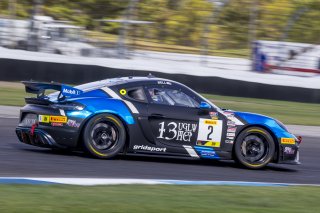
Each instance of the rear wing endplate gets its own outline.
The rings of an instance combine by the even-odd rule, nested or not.
[[[55,90],[60,92],[58,96],[58,100],[59,100],[65,97],[73,97],[81,95],[83,92],[83,91],[73,87],[66,85],[54,82],[47,83],[45,82],[25,81],[22,81],[22,82],[25,86],[25,91],[28,93],[37,94],[37,98],[39,99],[44,98],[42,99],[46,98],[45,93],[46,90]]]

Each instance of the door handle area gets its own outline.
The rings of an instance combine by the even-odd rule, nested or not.
[[[164,118],[167,117],[162,114],[153,113],[149,116],[155,118]]]

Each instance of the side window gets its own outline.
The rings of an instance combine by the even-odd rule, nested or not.
[[[149,88],[148,91],[149,94],[153,103],[158,104],[160,104],[174,106],[194,107],[194,108],[199,106],[199,103],[195,100],[180,90],[163,88]]]
[[[131,89],[128,89],[127,94],[127,96],[128,98],[136,100],[136,101],[145,102],[147,101],[146,98],[144,91],[142,88],[135,88]]]

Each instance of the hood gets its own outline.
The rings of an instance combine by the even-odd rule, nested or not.
[[[234,114],[248,125],[259,125],[264,126],[274,131],[283,132],[288,132],[288,130],[284,124],[278,120],[274,118],[259,114],[255,113],[246,112],[232,111]]]
[[[274,118],[264,115],[256,113],[246,112],[237,111],[233,111],[235,114],[236,115],[245,120],[275,120]]]

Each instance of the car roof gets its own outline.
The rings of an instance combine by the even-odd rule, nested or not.
[[[105,87],[117,86],[118,85],[132,84],[136,83],[138,87],[138,85],[156,84],[160,81],[171,82],[169,83],[180,84],[176,82],[171,80],[160,78],[155,77],[151,75],[150,75],[146,77],[125,77],[113,78],[97,81],[84,84],[76,86],[76,88],[84,91],[88,91],[98,89]]]

